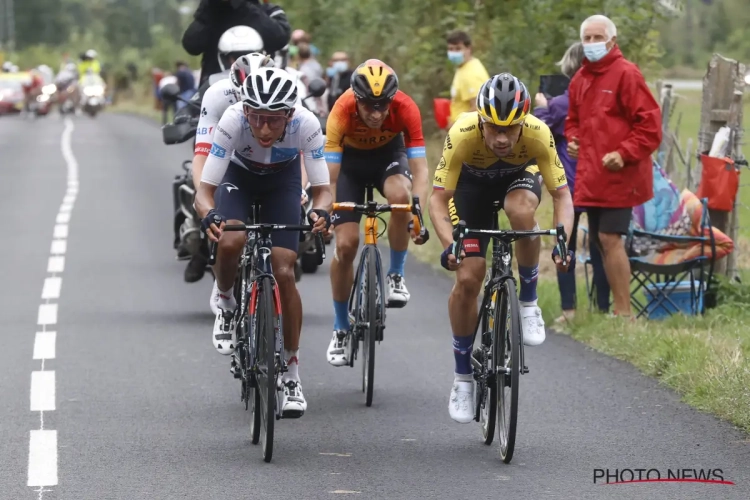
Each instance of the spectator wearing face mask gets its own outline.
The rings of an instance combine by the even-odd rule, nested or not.
[[[465,112],[474,111],[476,107],[475,101],[480,88],[489,78],[488,73],[481,61],[472,56],[471,39],[465,31],[454,31],[446,37],[448,59],[457,67],[451,88],[451,109],[448,128],[454,123],[459,115]]]
[[[323,69],[321,65],[312,54],[308,43],[303,42],[298,45],[299,65],[297,69],[303,74],[303,80],[306,85],[315,79],[319,79],[323,77]]]
[[[333,53],[329,65],[326,71],[326,75],[329,83],[328,88],[328,108],[332,109],[336,101],[350,86],[350,80],[353,72],[349,66],[349,59],[346,52],[341,51]]]

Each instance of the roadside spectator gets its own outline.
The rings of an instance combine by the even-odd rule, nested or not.
[[[186,63],[179,60],[176,64],[176,68],[175,77],[177,78],[177,82],[180,89],[180,95],[183,99],[188,100],[194,95],[196,88],[194,76],[192,71]],[[188,104],[182,101],[177,101],[176,108],[178,111]]]
[[[194,20],[183,34],[182,43],[184,49],[191,55],[202,55],[201,66],[201,86],[211,75],[222,72],[217,57],[219,38],[229,29],[236,26],[247,26],[256,30],[262,37],[264,49],[270,53],[281,50],[289,43],[291,28],[284,12],[279,6],[271,3],[260,4],[258,0],[201,0],[194,16]]]
[[[348,56],[346,52],[340,51],[334,53],[331,58],[327,69],[328,85],[328,110],[332,109],[336,101],[350,86],[350,80],[353,72],[350,68],[350,64]]]
[[[297,46],[301,43],[306,43],[310,45],[311,54],[315,57],[319,57],[320,53],[319,49],[313,44],[312,45],[311,37],[308,33],[301,29],[297,29],[292,32],[291,37],[291,45]]]
[[[565,121],[568,113],[569,101],[568,90],[563,94],[552,98],[548,100],[544,94],[538,93],[535,98],[535,108],[533,114],[547,124],[553,134],[558,155],[563,165],[571,194],[575,193],[576,160],[570,157],[567,152],[567,141],[564,135]],[[562,316],[556,319],[556,324],[574,318],[576,307],[576,288],[575,265],[574,260],[568,273],[558,272],[557,278],[561,297]],[[593,281],[597,294],[597,305],[602,312],[608,312],[610,291],[603,265],[602,257],[597,245],[589,245],[589,251],[593,267]],[[582,43],[576,42],[568,48],[563,57],[557,64],[561,69],[561,73],[570,80],[580,68],[584,57]],[[569,250],[577,251],[577,239],[580,215],[584,211],[580,208],[576,208],[573,228],[569,243]]]
[[[565,135],[568,140],[568,152],[572,158],[577,159],[575,205],[587,209],[591,242],[599,245],[604,257],[604,268],[614,296],[614,314],[631,318],[630,289],[630,265],[622,237],[628,232],[633,208],[653,198],[652,154],[658,147],[662,138],[660,109],[637,66],[624,58],[616,42],[617,28],[610,19],[600,14],[588,18],[581,24],[580,33],[585,59],[580,70],[572,79],[569,89],[570,105],[565,127]]]
[[[314,79],[323,77],[323,70],[321,65],[314,57],[311,52],[310,46],[307,42],[303,42],[298,45],[299,64],[298,69],[302,74],[304,83],[307,85]]]
[[[489,79],[488,73],[481,61],[472,56],[471,39],[465,31],[454,31],[447,36],[447,57],[457,67],[451,87],[451,109],[448,128],[453,124],[461,113],[472,111],[476,109],[475,99],[481,86]]]

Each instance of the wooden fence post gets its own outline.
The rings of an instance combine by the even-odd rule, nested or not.
[[[731,126],[735,132],[729,154],[736,161],[742,158],[738,143],[741,138],[742,120],[742,95],[744,88],[745,66],[737,61],[723,57],[719,54],[713,54],[703,80],[703,89],[700,130],[698,140],[697,156],[708,153],[712,145],[716,133],[722,126]],[[731,212],[710,210],[711,224],[729,236],[731,233],[729,226]],[[716,273],[723,274],[727,273],[727,259],[722,259],[716,263]],[[735,251],[731,255],[736,262]],[[739,107],[738,104],[737,95],[739,95]]]

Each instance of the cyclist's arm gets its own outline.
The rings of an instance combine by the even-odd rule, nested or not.
[[[409,165],[413,178],[412,192],[420,197],[420,200],[425,200],[428,193],[428,177],[429,173],[426,159],[425,144],[422,127],[421,114],[416,104],[409,98],[403,105],[401,112],[404,128],[404,137]]]
[[[207,89],[204,95],[203,103],[197,128],[193,161],[192,166],[192,173],[193,185],[197,187],[201,181],[203,169],[211,149],[215,129],[223,115],[218,112],[224,108],[223,103],[224,96],[220,86],[212,86]]]
[[[430,200],[429,209],[430,218],[443,247],[444,248],[453,243],[453,227],[449,209],[449,203],[455,192],[458,177],[462,167],[461,154],[456,154],[462,143],[451,144],[450,136],[454,129],[452,128],[446,137],[442,155],[439,163],[435,171],[433,182],[433,189]]]
[[[217,186],[221,183],[229,164],[231,156],[235,148],[235,143],[242,129],[239,112],[230,107],[222,117],[216,128],[218,133],[214,134],[213,144],[202,171],[201,181],[197,188],[195,207],[200,218],[204,218],[211,208],[215,208],[214,195]]]
[[[341,166],[343,151],[343,143],[345,130],[348,117],[345,116],[345,112],[342,105],[337,101],[330,113],[326,125],[326,131],[324,151],[324,157],[328,167],[330,180],[331,191],[335,201],[336,185]]]
[[[324,137],[319,122],[315,116],[311,114],[306,115],[310,117],[301,127],[300,134],[303,141],[303,152],[305,168],[310,183],[312,187],[313,204],[313,208],[331,211],[333,199],[330,186],[330,174],[324,158]]]
[[[554,138],[546,125],[540,133],[544,132],[537,144],[540,146],[541,152],[536,158],[545,184],[553,199],[553,223],[555,227],[559,223],[563,224],[569,241],[573,227],[574,217],[574,208],[564,169],[555,147]]]

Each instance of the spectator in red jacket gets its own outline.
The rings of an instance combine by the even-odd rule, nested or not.
[[[633,208],[653,198],[652,155],[662,140],[660,109],[637,66],[624,58],[616,43],[616,27],[610,19],[599,14],[588,18],[582,23],[580,32],[585,58],[581,69],[572,79],[569,89],[570,104],[565,129],[569,155],[578,159],[574,200],[575,206],[585,208],[588,214],[590,239],[603,251],[605,271],[613,293],[615,315],[631,316],[629,285],[630,281],[630,265],[621,236],[628,232]]]

